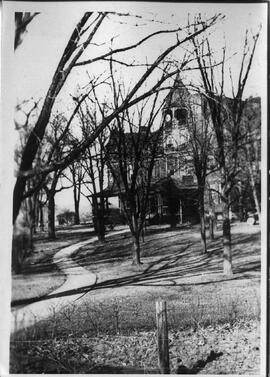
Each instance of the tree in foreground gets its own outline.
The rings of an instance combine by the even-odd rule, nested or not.
[[[201,100],[197,110],[197,112],[195,107],[190,106],[190,111],[189,130],[187,144],[187,148],[192,158],[194,170],[197,179],[198,191],[197,197],[200,221],[200,228],[202,248],[203,253],[207,253],[205,214],[205,201],[206,183],[207,175],[211,172],[210,165],[213,136],[210,119],[210,113],[209,113],[206,100],[203,96],[199,95],[198,99]]]
[[[230,70],[232,93],[232,98],[226,97],[224,92],[226,61],[226,48],[224,47],[220,65],[215,65],[213,51],[207,38],[200,42],[197,37],[192,39],[203,84],[204,94],[209,106],[211,115],[212,125],[215,135],[215,157],[220,176],[221,184],[221,191],[219,194],[222,200],[223,212],[223,273],[230,276],[233,272],[232,265],[232,252],[231,239],[230,218],[231,194],[237,183],[240,170],[239,159],[240,151],[240,147],[242,140],[241,130],[244,105],[243,94],[250,71],[259,35],[259,33],[254,36],[252,44],[250,49],[246,32],[242,58],[236,88],[234,85],[231,72]],[[208,59],[201,58],[207,50]]]
[[[119,194],[124,214],[130,229],[133,240],[133,252],[132,256],[133,264],[137,265],[141,264],[141,238],[149,205],[149,199],[153,169],[161,139],[162,126],[154,132],[155,120],[160,109],[157,105],[158,93],[156,93],[155,98],[140,104],[133,112],[127,110],[118,116],[111,131],[110,141],[106,147],[106,160]],[[118,106],[117,99],[121,93],[117,91],[115,98],[115,106]],[[149,115],[146,117],[146,103],[149,107]]]
[[[249,186],[251,187],[252,194],[257,214],[260,222],[261,216],[261,210],[259,190],[258,190],[260,179],[260,172],[261,150],[260,143],[261,145],[261,116],[260,112],[261,108],[261,102],[259,97],[255,98],[251,97],[246,100],[246,104],[244,110],[243,119],[244,123],[242,147],[242,165],[246,174],[247,174]]]

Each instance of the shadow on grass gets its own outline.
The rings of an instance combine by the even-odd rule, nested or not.
[[[150,369],[144,368],[146,369],[135,367],[125,367],[110,365],[97,365],[91,369],[89,373],[94,374],[160,374],[160,373],[159,369]]]
[[[60,293],[43,296],[36,298],[15,300],[11,304],[12,308],[19,305],[26,305],[34,302],[73,295],[84,295],[91,291],[95,291],[101,289],[112,288],[116,288],[135,285],[138,286],[185,286],[204,285],[223,282],[233,280],[238,280],[249,277],[246,273],[260,271],[260,263],[258,251],[249,252],[249,256],[257,256],[259,259],[249,261],[242,257],[242,251],[237,249],[234,255],[234,275],[227,277],[222,275],[222,260],[209,253],[203,255],[199,253],[192,255],[193,249],[191,248],[192,244],[188,244],[183,247],[177,255],[173,254],[167,255],[152,262],[147,264],[143,270],[138,270],[131,275],[123,277],[108,279],[104,281],[98,282],[94,285],[83,286],[77,289],[72,289]],[[207,274],[219,274],[214,281],[210,279],[205,281],[181,282],[176,281],[180,278],[201,276],[202,271],[207,271]]]
[[[110,365],[97,365],[91,369],[90,373],[101,374],[160,374],[160,370],[158,369],[143,368],[133,367],[125,367]],[[209,363],[216,360],[223,355],[223,352],[214,352],[212,349],[206,359],[201,359],[196,362],[191,368],[187,368],[186,366],[182,364],[182,360],[178,358],[178,365],[177,369],[176,374],[182,375],[186,375],[188,374],[192,375],[197,374]]]
[[[205,366],[209,363],[216,360],[223,355],[223,352],[214,352],[212,349],[210,353],[205,360],[201,359],[196,362],[191,368],[187,368],[186,366],[182,364],[178,365],[177,371],[176,373],[181,375],[190,374],[197,374],[201,371],[202,371]]]
[[[89,239],[95,235],[94,231],[90,230],[86,232],[85,231],[73,233],[61,232],[62,231],[57,232],[57,238],[53,241],[49,241],[47,237],[39,237],[36,242],[41,242],[45,241],[52,244],[52,248],[54,252],[47,256],[45,251],[43,256],[41,256],[38,261],[31,263],[31,256],[27,259],[22,268],[22,275],[45,273],[51,272],[59,270],[58,268],[53,262],[53,258],[54,254],[61,250],[63,247],[67,247],[70,245],[72,245],[74,240],[78,240],[77,242],[85,241],[85,240]],[[64,246],[62,244],[57,247],[53,247],[53,242],[62,242],[62,241],[70,243]],[[43,253],[40,250],[39,253]]]

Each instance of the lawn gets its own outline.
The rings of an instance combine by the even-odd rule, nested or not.
[[[82,298],[72,305],[54,314],[51,318],[13,336],[11,346],[11,372],[38,373],[132,373],[155,372],[157,367],[157,353],[155,335],[155,300],[163,299],[167,301],[170,347],[170,360],[172,373],[176,373],[185,370],[191,373],[220,374],[250,374],[259,373],[260,355],[260,232],[259,226],[249,227],[239,224],[232,227],[233,256],[234,275],[229,278],[222,274],[222,246],[221,233],[217,232],[215,240],[210,243],[207,254],[202,255],[198,227],[175,229],[151,227],[147,230],[142,248],[142,265],[139,269],[131,264],[131,239],[128,233],[110,237],[105,243],[96,242],[80,249],[73,256],[74,261],[97,274],[97,284],[90,290],[82,290]]]
[[[28,299],[40,297],[48,294],[60,286],[65,282],[66,278],[65,276],[52,262],[53,257],[57,251],[74,243],[84,240],[93,236],[93,231],[87,226],[81,226],[72,228],[68,227],[62,227],[57,229],[55,240],[49,240],[46,233],[37,233],[34,237],[34,252],[25,260],[21,274],[13,274],[12,279],[12,302],[21,299]]]

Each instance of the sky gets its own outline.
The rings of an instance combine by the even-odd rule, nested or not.
[[[201,13],[202,17],[208,18],[217,13],[225,14],[225,19],[214,27],[211,31],[211,39],[213,50],[218,53],[226,42],[228,56],[234,56],[229,60],[233,72],[238,72],[246,28],[252,33],[257,32],[260,24],[262,28],[252,68],[244,96],[258,96],[264,97],[266,92],[266,58],[267,54],[266,43],[266,4],[240,4],[226,3],[220,4],[141,2],[93,2],[44,3],[10,2],[6,1],[4,5],[4,26],[12,25],[13,19],[13,11],[35,11],[40,12],[29,25],[28,30],[21,45],[14,54],[7,73],[11,84],[9,90],[15,104],[31,98],[37,99],[44,98],[55,69],[73,29],[84,12],[92,10],[112,10],[132,14],[140,17],[121,17],[111,16],[109,20],[105,22],[99,30],[94,41],[96,45],[91,45],[91,52],[85,51],[82,60],[104,50],[103,42],[109,43],[113,37],[113,47],[126,46],[141,39],[152,31],[179,26],[184,27],[187,23],[188,17],[192,20],[195,14]],[[100,63],[94,66],[86,66],[75,68],[60,93],[56,106],[67,111],[72,108],[71,94],[75,92],[78,85],[83,86],[88,82],[88,74],[95,76],[104,70],[104,65]],[[175,35],[170,34],[157,37],[139,48],[123,55],[126,60],[131,60],[152,62],[169,44],[175,41]],[[141,74],[142,68],[131,71],[124,68],[118,68],[127,86]],[[71,206],[72,200],[72,191],[64,191],[55,199],[59,208],[66,208]],[[195,71],[183,75],[184,81],[192,80],[196,82],[198,77]],[[180,47],[173,56],[177,59],[184,55],[184,49]],[[88,201],[82,198],[82,207],[89,206]],[[8,33],[7,37],[13,38],[13,33]]]
[[[253,32],[257,31],[260,23],[264,24],[259,41],[251,75],[246,90],[247,95],[255,95],[260,94],[261,88],[258,72],[264,71],[263,65],[266,58],[266,19],[265,4],[213,4],[149,3],[131,4],[127,2],[119,3],[119,9],[143,17],[143,19],[123,17],[123,24],[119,23],[116,17],[102,25],[95,40],[96,43],[109,42],[113,36],[118,36],[114,41],[114,46],[128,45],[132,42],[138,40],[150,32],[164,27],[161,22],[169,23],[168,27],[183,26],[187,24],[188,12],[191,20],[194,13],[200,13],[206,17],[210,17],[219,12],[225,15],[225,20],[216,26],[212,36],[214,50],[218,50],[226,42],[228,54],[237,52],[240,55],[232,60],[232,67],[237,66],[240,57],[246,28]],[[51,78],[67,41],[75,25],[85,10],[93,8],[96,3],[92,2],[86,7],[87,2],[79,7],[79,3],[74,3],[70,6],[67,2],[64,6],[52,7],[48,4],[44,10],[30,24],[23,43],[16,52],[15,56],[14,79],[16,83],[16,94],[18,99],[22,98],[44,96]],[[127,55],[139,59],[146,57],[150,61],[171,42],[173,35],[160,36],[136,50],[136,56],[133,51]],[[71,88],[85,78],[85,69],[91,70],[91,66],[76,68],[72,75],[74,80],[68,84]],[[110,8],[110,4],[99,2],[99,10],[106,10]],[[151,23],[146,20],[156,19],[160,22]],[[96,49],[98,51],[102,50],[102,46]],[[135,23],[143,26],[133,26]],[[38,4],[35,9],[40,10]],[[90,55],[86,52],[84,56]],[[16,9],[16,5],[12,6]]]

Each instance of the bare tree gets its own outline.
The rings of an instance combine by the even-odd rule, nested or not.
[[[197,196],[200,221],[200,228],[202,247],[203,253],[207,253],[205,216],[205,193],[207,176],[211,172],[210,165],[211,153],[213,138],[210,119],[210,115],[205,98],[200,95],[197,101],[201,100],[199,106],[195,106],[191,103],[189,106],[189,112],[190,112],[188,128],[189,128],[187,144],[187,153],[189,150],[192,157],[193,164],[198,186],[198,192]]]
[[[48,238],[50,239],[54,239],[56,238],[55,227],[55,201],[56,189],[61,172],[56,171],[52,173],[52,177],[48,176],[48,180],[49,182],[43,186],[47,196],[48,217]]]
[[[14,49],[16,50],[21,43],[22,43],[24,35],[27,31],[27,27],[34,17],[40,13],[36,12],[34,13],[26,12],[15,12],[15,34]]]
[[[250,51],[246,35],[236,90],[232,80],[232,92],[233,98],[226,97],[224,93],[226,53],[226,49],[224,46],[221,65],[215,66],[214,58],[208,37],[201,43],[194,37],[193,42],[204,89],[205,96],[207,100],[211,114],[212,124],[215,134],[216,160],[219,170],[221,182],[221,190],[220,194],[223,206],[223,243],[224,247],[223,256],[223,270],[224,274],[229,275],[233,274],[232,263],[231,236],[229,211],[231,203],[231,194],[236,184],[239,171],[239,154],[241,138],[241,133],[240,131],[244,105],[243,98],[243,93],[251,67],[259,33],[253,37],[253,43]],[[207,60],[201,57],[205,52],[206,49],[209,56]]]
[[[104,241],[105,237],[105,223],[106,201],[104,194],[104,190],[108,184],[108,170],[105,159],[105,144],[108,142],[110,133],[109,128],[107,128],[100,133],[92,144],[87,147],[80,158],[80,163],[82,170],[82,182],[84,189],[88,193],[83,195],[87,197],[91,204],[95,229],[98,235],[99,241]],[[87,139],[95,130],[98,126],[98,116],[104,118],[106,113],[106,102],[100,103],[96,95],[94,104],[88,98],[82,103],[78,115],[83,139]],[[97,111],[99,107],[101,111]]]
[[[46,144],[46,148],[43,149],[43,164],[47,163],[48,159],[56,161],[62,157],[68,144],[68,134],[63,132],[65,131],[68,123],[65,117],[60,113],[56,113],[50,123],[50,127],[47,131],[44,141]],[[63,185],[60,178],[64,175],[62,169],[58,169],[49,174],[44,182],[41,179],[41,187],[45,192],[47,197],[48,217],[48,236],[51,240],[56,238],[55,227],[55,195],[59,192],[63,190],[71,187],[72,186]]]
[[[254,98],[250,97],[252,98],[247,99],[244,110],[243,119],[243,127],[242,131],[243,139],[242,145],[243,155],[242,163],[245,170],[248,176],[257,213],[260,221],[261,214],[261,210],[260,201],[258,193],[258,181],[260,181],[260,168],[261,152],[260,148],[261,136],[261,115],[260,113],[261,109],[260,98]]]
[[[36,226],[36,216],[39,192],[37,191],[31,197],[23,198],[21,215],[19,220],[13,230],[12,255],[12,269],[16,272],[20,272],[25,259],[33,249],[33,236]],[[38,101],[31,100],[27,100],[16,106],[18,117],[15,121],[15,126],[18,133],[18,141],[15,150],[15,158],[16,168],[19,166],[21,159],[24,146],[33,126],[33,122],[35,121],[38,108]],[[36,184],[36,177],[33,177],[27,181],[27,191]],[[38,154],[36,158],[38,166],[40,161],[40,154]]]
[[[111,57],[137,47],[149,39],[154,37],[163,33],[177,33],[184,28],[179,28],[172,30],[162,30],[151,34],[134,44],[126,47],[113,50],[111,49],[106,53],[84,61],[78,61],[85,50],[91,43],[97,31],[107,16],[107,13],[96,13],[87,12],[82,18],[76,26],[67,44],[53,77],[47,93],[39,116],[35,126],[29,136],[22,155],[19,172],[14,189],[13,196],[13,222],[15,222],[17,217],[24,194],[27,178],[38,173],[33,167],[33,163],[38,150],[45,133],[55,101],[66,80],[73,68],[94,63],[98,61],[105,61]],[[176,74],[174,72],[162,77],[156,84],[135,98],[135,96],[145,83],[149,77],[155,70],[159,69],[161,64],[167,56],[179,46],[185,43],[197,35],[203,32],[215,23],[221,17],[217,15],[200,24],[194,33],[185,36],[181,39],[178,37],[176,42],[161,53],[153,63],[146,66],[146,71],[129,92],[116,109],[110,114],[106,116],[92,134],[78,147],[73,150],[60,161],[55,161],[42,170],[43,176],[57,169],[65,169],[72,161],[77,160],[82,153],[90,146],[102,131],[120,114],[128,108],[154,93],[166,80]],[[186,65],[187,61],[182,64]]]
[[[74,161],[73,163],[69,165],[69,169],[71,173],[73,186],[73,191],[74,207],[75,217],[74,224],[76,225],[80,224],[80,213],[79,208],[80,204],[81,194],[82,185],[84,180],[85,172],[82,167],[80,161]]]
[[[111,135],[110,140],[106,147],[107,156],[106,160],[111,172],[116,186],[118,190],[124,213],[132,235],[133,241],[133,252],[132,256],[133,264],[137,265],[141,265],[141,251],[140,238],[142,234],[149,205],[149,201],[152,175],[154,165],[161,139],[162,127],[154,132],[154,124],[161,105],[158,106],[158,91],[155,96],[148,105],[150,105],[149,116],[145,118],[146,105],[149,100],[141,104],[132,112],[126,109],[122,114],[117,116],[115,124],[111,131]],[[122,94],[119,86],[117,87],[112,73],[112,80],[114,91],[114,106],[118,108],[118,101]]]
[[[44,136],[46,128],[48,124],[53,106],[55,102],[56,98],[64,84],[74,65],[81,56],[85,49],[91,42],[96,32],[106,16],[106,13],[100,13],[96,15],[88,11],[82,18],[76,26],[67,44],[53,77],[47,93],[39,116],[35,126],[29,136],[21,158],[20,169],[20,174],[18,175],[14,189],[13,200],[13,222],[15,222],[18,214],[24,193],[27,177],[23,174],[31,169],[40,144]],[[87,38],[82,44],[81,38],[87,32]],[[92,16],[94,19],[92,24],[88,25],[87,23]]]

